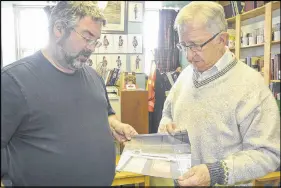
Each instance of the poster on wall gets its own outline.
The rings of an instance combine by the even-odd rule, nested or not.
[[[143,66],[144,62],[143,57],[142,55],[132,55],[130,58],[131,72],[135,72],[138,73],[143,72],[144,68]]]
[[[104,10],[104,15],[107,22],[106,26],[102,28],[103,33],[108,32],[124,33],[126,32],[126,28],[127,4],[125,1],[107,1],[107,4]]]
[[[127,52],[130,53],[142,53],[142,35],[136,34],[129,34],[128,37],[128,43]]]
[[[127,53],[127,35],[115,35],[113,36],[114,40],[114,53]]]
[[[89,59],[87,60],[89,61],[88,64],[89,66],[96,70],[98,64],[97,61],[97,55],[91,55]]]
[[[143,20],[143,3],[133,2],[129,2],[128,11],[128,21],[133,22],[142,22]]]
[[[123,55],[119,54],[117,55],[112,55],[112,61],[114,68],[117,68],[121,70],[121,71],[125,71],[127,70],[126,67],[126,63],[127,65],[126,60],[126,55]]]
[[[105,80],[107,73],[107,71],[112,69],[114,68],[112,62],[111,55],[103,54],[105,55],[97,55],[97,66],[96,70],[101,77]]]
[[[98,49],[98,53],[112,53],[114,51],[113,46],[114,41],[113,39],[113,35],[109,34],[101,34],[100,41],[101,39],[102,44]]]

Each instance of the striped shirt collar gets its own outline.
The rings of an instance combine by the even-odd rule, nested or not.
[[[226,50],[224,54],[211,68],[201,73],[199,72],[193,67],[194,73],[195,71],[196,79],[199,81],[201,81],[210,77],[214,75],[220,71],[224,68],[233,60],[234,56],[234,54],[230,51],[228,47],[226,47]]]

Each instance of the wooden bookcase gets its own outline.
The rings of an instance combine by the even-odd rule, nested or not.
[[[235,30],[236,34],[235,39],[235,49],[229,49],[232,51],[234,50],[237,58],[240,59],[241,51],[241,49],[246,48],[253,48],[261,46],[264,46],[264,76],[265,82],[268,86],[271,82],[280,82],[280,80],[270,80],[270,73],[271,51],[271,46],[274,44],[280,44],[280,41],[272,41],[272,12],[275,10],[280,9],[280,2],[278,1],[272,1],[262,6],[257,8],[243,13],[227,19],[227,23],[235,24]],[[253,18],[254,18],[261,15],[265,15],[264,28],[264,43],[262,44],[258,44],[251,46],[241,47],[241,22],[248,19]],[[227,4],[227,1],[216,1],[219,3],[223,6]]]
[[[264,47],[264,76],[265,82],[268,86],[272,82],[280,82],[280,80],[270,80],[270,74],[271,52],[271,48],[273,44],[280,44],[280,41],[272,41],[272,12],[275,10],[280,9],[280,1],[271,1],[263,6],[243,13],[227,19],[227,22],[230,23],[235,24],[235,33],[236,31],[235,40],[235,48],[229,50],[235,51],[235,55],[239,60],[241,53],[241,49],[250,48],[254,48],[262,46]],[[241,47],[241,22],[248,19],[254,18],[261,15],[265,15],[264,26],[264,44],[258,44],[251,46]],[[253,180],[253,186],[263,186],[273,181],[274,181],[274,186],[278,186],[280,182],[280,171],[276,172],[273,172],[263,177]],[[215,1],[223,6],[227,5],[230,1]],[[280,45],[279,48],[280,50]]]

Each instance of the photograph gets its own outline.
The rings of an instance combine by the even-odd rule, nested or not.
[[[101,34],[100,41],[101,39],[102,44],[98,49],[98,53],[112,53],[114,52],[113,45],[114,41],[113,39],[113,35],[109,34]]]
[[[107,71],[112,69],[115,67],[113,67],[111,55],[97,55],[97,63],[96,70],[101,77],[105,80],[106,79]]]
[[[104,13],[107,23],[105,27],[103,27],[102,31],[105,32],[110,32],[125,33],[126,31],[126,19],[125,21],[127,14],[127,3],[124,1],[108,1],[106,8],[104,9]]]
[[[127,53],[127,35],[113,35],[114,40],[114,44],[112,45],[114,45],[113,50],[114,48],[114,53]]]
[[[143,56],[141,55],[132,55],[130,58],[131,72],[135,72],[139,73],[144,71],[144,67],[143,64],[144,66]]]
[[[130,53],[142,53],[142,47],[143,49],[142,42],[142,35],[138,34],[129,34],[128,37],[127,52]]]
[[[143,20],[143,5],[144,7],[143,3],[133,2],[129,2],[128,11],[128,21],[133,22],[142,22]]]
[[[126,61],[126,55],[121,55],[117,54],[119,55],[112,55],[111,61],[112,59],[112,64],[114,65],[114,69],[115,68],[121,69],[121,71],[125,71],[127,70]]]

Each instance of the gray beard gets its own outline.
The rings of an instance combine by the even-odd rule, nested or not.
[[[87,60],[84,62],[79,61],[77,58],[81,55],[85,53],[83,50],[81,51],[76,55],[75,56],[71,55],[67,52],[60,46],[61,50],[61,53],[62,51],[64,57],[64,61],[72,68],[70,69],[78,70],[83,68],[87,63],[90,56],[88,56]]]

